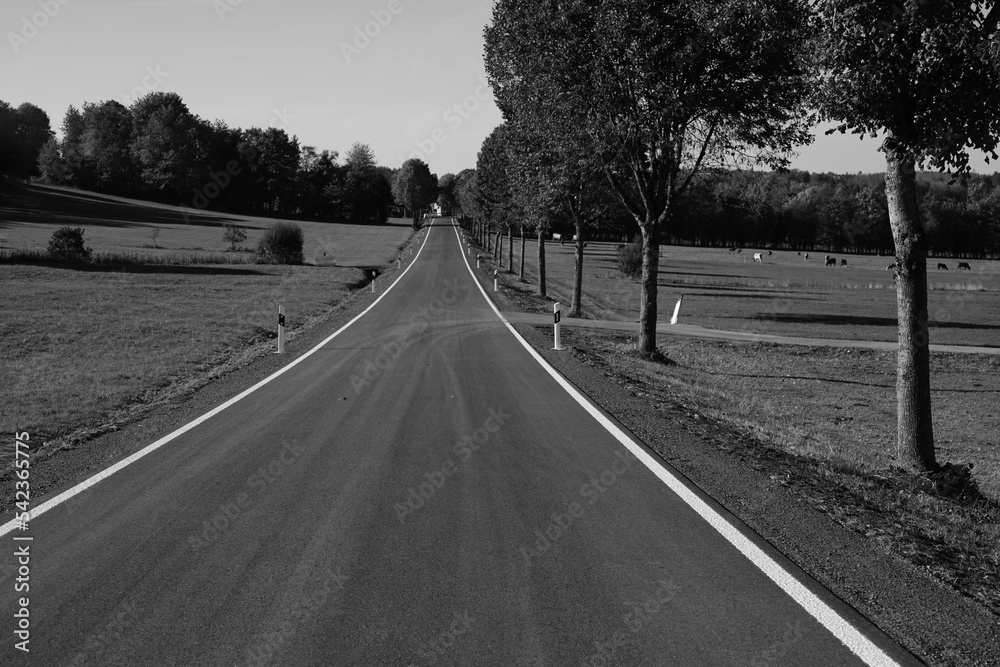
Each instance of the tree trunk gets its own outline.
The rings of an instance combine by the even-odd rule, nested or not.
[[[538,286],[537,293],[542,296],[547,296],[545,270],[545,260],[544,233],[540,227],[538,231],[537,246],[538,280]]]
[[[927,270],[927,238],[917,205],[914,161],[902,159],[887,148],[886,193],[890,220],[895,244],[898,324],[897,397],[897,460],[905,468],[922,471],[933,471],[937,469],[934,446],[930,391]]]
[[[513,273],[513,236],[512,225],[508,225],[507,230],[508,254],[508,264],[507,273]]]
[[[497,232],[496,241],[494,248],[494,260],[498,262],[501,268],[503,264],[503,232],[502,228],[498,228]]]
[[[492,235],[488,227],[488,223],[484,223],[484,230],[486,250],[488,252],[492,252]]]
[[[519,274],[519,280],[522,281],[524,280],[524,271],[525,249],[525,242],[524,225],[522,224],[520,229],[521,241],[520,255]]]
[[[641,353],[647,356],[652,356],[656,350],[657,300],[659,248],[656,223],[648,221],[641,226],[643,251],[641,281],[640,324],[640,335],[639,348]]]
[[[413,211],[412,221],[413,229],[419,229],[419,212],[416,208]]]
[[[584,246],[585,240],[583,234],[583,225],[578,222],[575,224],[576,236],[575,269],[574,284],[571,310],[568,316],[573,317],[582,317],[582,312],[581,302],[582,296],[582,286],[584,255]]]

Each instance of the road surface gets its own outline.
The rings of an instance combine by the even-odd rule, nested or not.
[[[910,655],[702,496],[654,462],[642,445],[627,447],[597,420],[618,426],[598,409],[576,400],[534,359],[490,306],[468,269],[457,233],[447,221],[436,223],[408,271],[366,315],[292,368],[79,494],[33,517],[24,533],[5,523],[1,540],[30,535],[30,656],[12,649],[14,593],[5,589],[5,664],[70,665],[748,665],[853,665],[917,664]]]

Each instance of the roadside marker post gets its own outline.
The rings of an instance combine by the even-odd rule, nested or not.
[[[554,305],[554,350],[562,350],[561,343],[560,329],[561,311],[561,305],[557,301]]]
[[[481,255],[477,253],[476,262],[477,260],[477,269],[480,268],[480,263]]]
[[[397,268],[400,269],[401,267],[401,258],[398,258],[397,263],[398,261],[398,265]]]
[[[278,312],[278,329],[277,333],[278,337],[278,347],[277,354],[284,354],[285,323],[285,311],[283,306],[279,305]]]
[[[678,321],[679,314],[683,298],[683,294],[679,299],[677,303],[672,317],[670,321],[670,325],[676,325]]]
[[[373,270],[372,275],[371,290],[373,294],[375,291],[375,284],[376,274]]]
[[[494,272],[494,292],[498,292],[498,272],[496,269]]]

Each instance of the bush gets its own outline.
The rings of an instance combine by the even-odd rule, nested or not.
[[[264,262],[283,264],[303,264],[303,256],[304,236],[300,227],[296,224],[288,222],[277,222],[267,229],[258,244],[257,254]]]
[[[84,246],[84,228],[62,227],[52,234],[48,247],[48,253],[52,258],[62,261],[85,262],[90,261],[92,250]]]
[[[642,243],[633,242],[629,244],[618,247],[617,256],[619,270],[625,277],[634,279],[641,277],[642,263]]]

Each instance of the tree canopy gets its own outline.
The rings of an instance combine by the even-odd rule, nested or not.
[[[506,121],[528,123],[555,143],[584,141],[590,152],[604,165],[604,172],[617,197],[636,222],[643,237],[643,262],[640,348],[647,354],[655,353],[657,230],[670,222],[682,194],[705,166],[727,160],[781,166],[792,146],[809,140],[803,100],[807,71],[802,61],[806,4],[797,0],[762,2],[693,0],[670,3],[647,0],[555,0],[541,4],[524,0],[500,0],[494,5],[493,22],[486,30],[486,65],[497,100]]]

